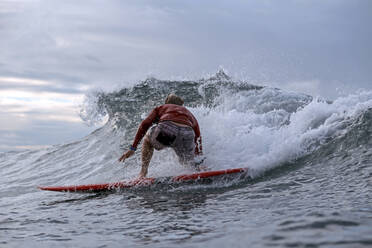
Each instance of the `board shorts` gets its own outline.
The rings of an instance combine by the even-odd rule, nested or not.
[[[161,150],[168,147],[172,148],[175,152],[178,157],[181,164],[195,165],[194,159],[195,153],[195,142],[194,144],[195,135],[194,131],[191,127],[179,126],[174,123],[170,121],[163,121],[154,126],[150,128],[146,135],[149,139],[153,147],[157,150]]]

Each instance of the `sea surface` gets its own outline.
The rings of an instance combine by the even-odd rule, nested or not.
[[[364,91],[340,97],[332,101],[268,87],[257,86],[241,81],[234,81],[220,71],[213,77],[196,81],[171,81],[149,78],[132,87],[112,92],[98,92],[88,95],[80,115],[85,121],[94,123],[106,118],[106,124],[82,139],[72,143],[61,144],[38,150],[0,152],[0,247],[260,247],[372,247],[372,92]],[[131,143],[140,121],[156,106],[162,103],[170,91],[185,98],[186,105],[199,120],[204,145],[205,165],[214,170],[243,167],[248,167],[248,175],[229,180],[215,179],[208,183],[198,183],[137,188],[101,194],[84,194],[49,192],[38,190],[37,185],[67,185],[112,182],[132,179],[138,175],[140,168],[140,150],[123,164],[116,161]],[[194,172],[190,169],[179,164],[173,150],[155,152],[149,171],[149,177],[170,176]]]

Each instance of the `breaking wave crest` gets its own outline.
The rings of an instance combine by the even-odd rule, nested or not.
[[[372,107],[372,92],[362,92],[339,98],[332,102],[302,94],[289,92],[274,88],[253,85],[246,82],[232,80],[221,70],[213,77],[196,81],[173,81],[150,78],[132,87],[109,93],[99,92],[87,96],[81,117],[89,123],[94,123],[103,119],[108,119],[105,125],[83,139],[71,144],[59,145],[37,151],[12,152],[1,154],[1,165],[7,176],[20,170],[28,170],[28,179],[39,176],[42,184],[60,184],[88,182],[89,183],[120,180],[134,176],[139,172],[140,156],[135,156],[127,161],[124,167],[116,161],[121,153],[131,144],[139,123],[156,106],[163,103],[166,96],[172,92],[183,97],[186,105],[194,114],[199,122],[203,139],[206,165],[212,169],[221,169],[241,167],[250,167],[250,177],[258,177],[274,168],[299,161],[304,164],[311,164],[311,160],[326,161],[337,151],[341,153],[353,149],[367,150],[371,147]],[[149,176],[164,176],[190,172],[190,168],[181,167],[172,151],[161,151],[155,153],[149,171]]]

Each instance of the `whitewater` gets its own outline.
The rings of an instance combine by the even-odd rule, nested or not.
[[[87,136],[72,143],[60,144],[37,150],[0,152],[0,247],[227,247],[372,247],[372,91],[361,91],[335,99],[334,101],[232,79],[221,71],[207,79],[178,81],[149,78],[134,85],[112,92],[88,93],[80,114],[81,118],[91,124],[105,120],[105,124]],[[198,119],[202,134],[205,159],[204,164],[212,170],[248,167],[248,175],[227,180],[215,180],[211,182],[125,190],[100,194],[82,194],[45,192],[37,189],[38,185],[68,185],[113,182],[132,179],[138,175],[140,168],[140,146],[135,156],[122,163],[116,161],[132,142],[139,124],[153,108],[161,104],[169,93],[174,93],[184,98],[186,106]],[[173,176],[193,172],[192,168],[181,166],[172,150],[163,150],[154,153],[149,169],[149,177]]]

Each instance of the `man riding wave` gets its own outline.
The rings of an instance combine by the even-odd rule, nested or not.
[[[194,160],[195,156],[202,155],[202,146],[200,130],[197,120],[189,110],[183,106],[184,102],[180,97],[174,94],[169,94],[166,99],[164,104],[153,109],[146,119],[141,122],[133,142],[129,150],[120,157],[119,161],[123,162],[134,154],[140,141],[144,138],[144,141],[142,147],[142,167],[139,176],[141,178],[146,177],[148,171],[148,167],[152,157],[154,149],[161,150],[167,147],[171,147],[175,152],[181,164],[194,166],[198,169]]]

